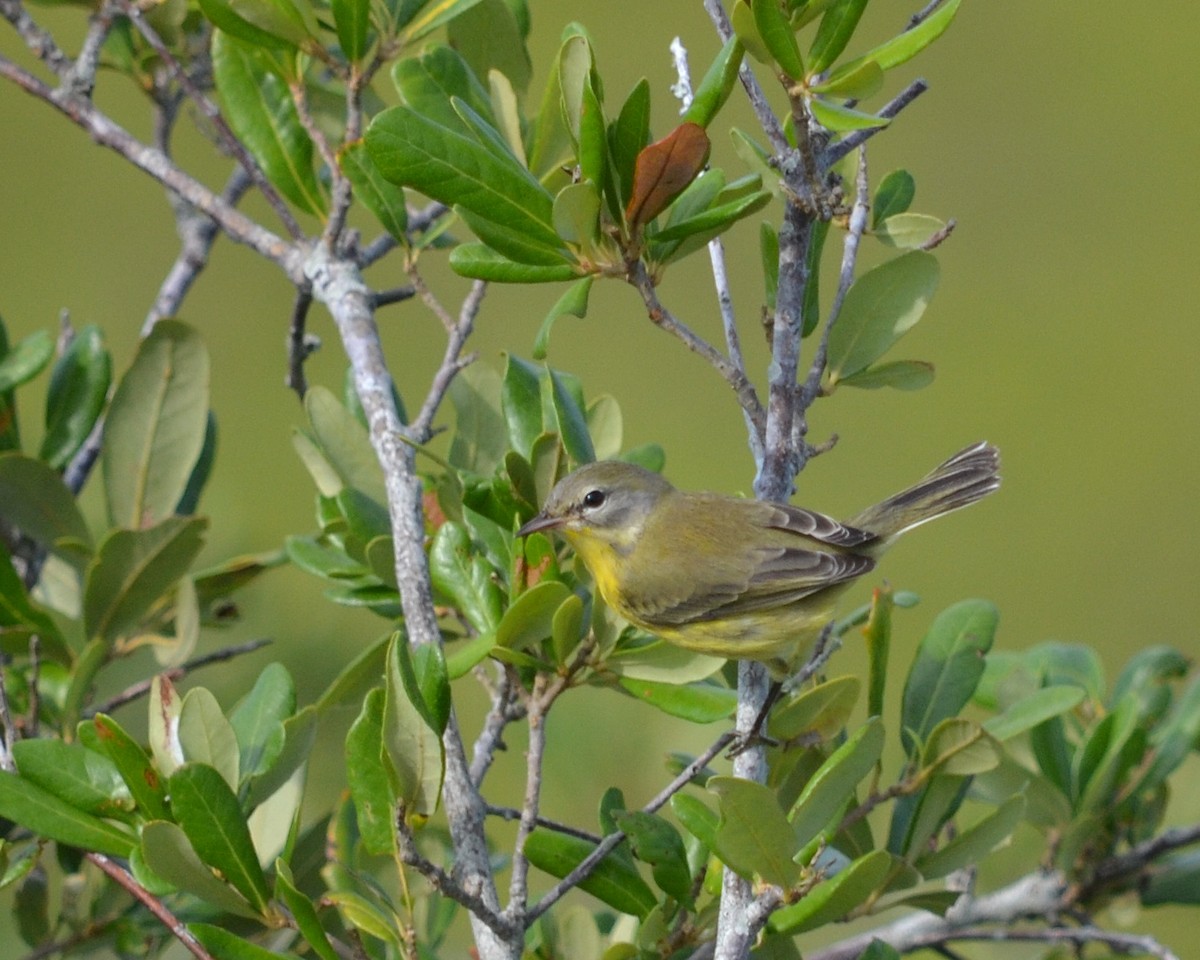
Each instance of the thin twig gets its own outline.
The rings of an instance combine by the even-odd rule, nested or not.
[[[884,125],[850,132],[844,137],[830,144],[825,150],[821,161],[824,169],[828,169],[834,165],[842,158],[873,136],[886,128]],[[884,118],[892,119],[929,88],[924,79],[916,79],[880,110],[877,115]]]
[[[533,905],[526,913],[525,922],[527,928],[568,892],[589,876],[602,860],[626,838],[625,832],[619,830],[605,836],[593,851]],[[642,808],[642,812],[649,813],[655,812],[668,802],[672,796],[684,788],[695,774],[702,769],[734,741],[736,734],[732,731],[727,731],[717,738],[712,745],[690,763],[662,790]]]
[[[397,287],[387,290],[375,292],[372,298],[374,307],[378,308],[406,301],[413,298],[417,292],[412,285]]]
[[[219,233],[218,225],[213,218],[199,211],[189,203],[172,194],[169,197],[174,211],[177,233],[181,241],[180,251],[160,286],[154,302],[143,322],[141,336],[146,337],[159,320],[176,315],[198,276],[207,266],[212,247]],[[223,200],[232,207],[240,201],[253,181],[243,167],[236,167],[232,172],[221,195]]]
[[[535,819],[536,824],[549,830],[586,841],[595,844],[601,842],[602,837],[591,832],[577,827],[544,817],[539,814]],[[522,811],[516,808],[497,806],[488,803],[487,808],[488,815],[511,822],[522,819]]]
[[[286,386],[295,392],[302,402],[309,388],[303,366],[307,358],[320,347],[320,340],[314,336],[310,337],[306,332],[306,321],[312,302],[312,295],[308,287],[297,288],[288,334],[288,370],[285,380]]]
[[[39,26],[29,14],[20,0],[0,0],[0,13],[14,28],[28,50],[51,70],[58,77],[63,77],[72,68],[72,61],[58,46],[50,32]]]
[[[41,642],[37,633],[30,636],[29,647],[29,654],[30,660],[28,705],[25,731],[28,737],[35,738],[39,736],[40,720],[40,700]]]
[[[478,736],[473,746],[470,773],[471,782],[476,789],[480,787],[495,758],[496,750],[503,748],[503,733],[508,724],[524,716],[526,711],[524,706],[514,700],[514,680],[509,667],[498,665],[499,680],[491,690],[491,706]]]
[[[14,750],[17,739],[15,726],[13,720],[7,690],[7,678],[4,664],[0,661],[0,723],[3,727],[2,746],[0,750],[0,769],[12,773],[16,768],[14,756]]]
[[[435,313],[450,320],[448,331],[449,335],[441,363],[433,378],[428,392],[420,410],[406,433],[414,441],[419,444],[427,443],[432,435],[432,423],[455,376],[464,368],[474,361],[475,355],[462,356],[462,351],[474,328],[474,323],[487,289],[486,281],[476,280],[461,307],[458,319],[449,318],[435,297],[427,289],[422,297]],[[424,283],[415,284],[419,293]],[[419,278],[414,269],[410,275]]]
[[[248,642],[224,648],[188,661],[179,666],[163,672],[165,676],[174,681],[200,668],[222,662],[256,651],[274,642],[269,638],[259,638]],[[99,713],[109,713],[149,693],[154,678],[150,678],[131,685],[102,704],[85,711],[85,716],[92,716]]]
[[[198,960],[213,960],[212,956],[195,938],[183,923],[175,917],[160,900],[145,889],[128,873],[106,855],[98,853],[88,853],[86,857],[123,888],[155,916],[188,951]]]
[[[396,832],[399,857],[403,863],[414,868],[432,884],[441,894],[458,903],[469,911],[472,916],[482,921],[501,938],[510,938],[513,932],[508,921],[489,907],[484,901],[461,886],[455,878],[417,851],[412,833],[404,819],[403,811],[398,811]]]
[[[860,150],[856,176],[856,195],[849,219],[849,227],[843,243],[843,254],[840,268],[838,285],[807,376],[800,390],[797,407],[797,424],[806,420],[806,412],[818,396],[826,365],[830,335],[854,279],[860,242],[866,228],[869,210],[869,182],[866,151],[865,147]],[[802,440],[796,445],[802,460],[807,459]]]
[[[280,220],[290,237],[297,240],[303,236],[303,232],[290,210],[243,143],[231,130],[215,102],[199,87],[144,17],[140,8],[129,0],[117,0],[119,9],[127,16],[176,78],[184,92],[211,124],[221,145],[247,173]]]
[[[289,277],[295,279],[301,275],[303,263],[298,250],[286,241],[257,224],[231,206],[209,188],[178,168],[162,151],[140,142],[91,103],[77,98],[65,100],[56,97],[53,89],[6,57],[0,56],[0,76],[59,111],[97,143],[112,150],[160,183],[218,221],[220,227],[231,239],[248,246],[285,270]]]
[[[1036,929],[988,928],[974,928],[954,929],[941,934],[932,934],[925,940],[913,941],[911,948],[936,949],[948,941],[1033,942],[1052,944],[1070,944],[1081,947],[1089,943],[1103,944],[1115,952],[1123,954],[1145,954],[1164,960],[1180,960],[1179,955],[1151,936],[1110,931],[1093,925],[1080,927],[1049,927]]]
[[[938,247],[947,239],[957,226],[956,220],[952,218],[947,221],[945,225],[929,237],[925,242],[920,245],[919,249],[926,251],[932,250]]]
[[[678,338],[690,349],[708,362],[726,381],[736,394],[743,410],[760,432],[764,421],[764,412],[753,386],[743,371],[671,313],[659,300],[653,284],[643,264],[638,261],[630,265],[628,280],[641,295],[651,321],[657,326]]]
[[[535,677],[528,714],[528,739],[525,789],[512,860],[509,890],[509,903],[505,913],[512,922],[521,923],[527,906],[529,861],[524,852],[525,844],[538,823],[543,765],[546,743],[546,723],[549,710],[555,700],[549,675],[540,673]]]
[[[916,13],[911,16],[904,29],[904,33],[910,31],[918,26],[934,13],[938,8],[944,4],[945,0],[931,0],[926,6]]]
[[[782,154],[790,148],[782,126],[771,107],[765,93],[754,74],[748,62],[744,60],[739,70],[739,77],[758,122],[766,134],[775,153]],[[720,0],[704,0],[704,6],[722,42],[727,42],[733,34],[732,25],[722,5]]]
[[[1189,826],[1167,830],[1157,836],[1136,845],[1126,852],[1109,858],[1098,864],[1081,895],[1082,900],[1089,898],[1105,887],[1140,873],[1155,860],[1166,853],[1200,843],[1200,823]]]
[[[71,67],[62,77],[62,96],[90,98],[93,90],[100,57],[100,51],[111,29],[117,6],[112,0],[107,0],[90,16],[88,30],[77,57]]]

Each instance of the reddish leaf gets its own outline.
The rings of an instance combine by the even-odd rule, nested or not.
[[[704,167],[709,155],[711,144],[705,130],[696,123],[686,122],[676,128],[666,137],[642,149],[636,157],[633,188],[626,212],[626,220],[634,229],[652,220],[670,204],[692,181]]]

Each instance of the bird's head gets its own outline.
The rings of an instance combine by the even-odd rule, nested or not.
[[[520,528],[516,535],[525,536],[536,531],[557,530],[575,545],[581,537],[601,540],[620,550],[632,546],[640,534],[650,513],[663,498],[674,493],[674,487],[659,475],[636,465],[615,461],[603,461],[585,465],[566,477],[554,487],[538,515]]]

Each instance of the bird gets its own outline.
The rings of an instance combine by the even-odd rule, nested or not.
[[[541,531],[561,536],[587,568],[605,603],[631,624],[670,643],[698,653],[727,658],[763,661],[776,679],[788,676],[834,616],[839,598],[855,580],[873,570],[881,553],[907,530],[979,501],[999,488],[999,451],[988,442],[978,442],[955,454],[915,484],[843,522],[803,507],[713,493],[682,492],[659,474],[632,463],[611,460],[588,463],[558,481],[535,516],[516,531],[519,538]]]

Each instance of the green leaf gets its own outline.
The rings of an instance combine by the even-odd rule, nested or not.
[[[0,356],[0,393],[6,393],[34,378],[48,365],[54,354],[54,340],[46,330],[38,330],[23,339]]]
[[[983,723],[983,729],[997,741],[1006,741],[1072,709],[1085,699],[1085,691],[1078,687],[1069,685],[1056,685],[1036,690],[1012,704],[1001,714],[992,717]]]
[[[262,915],[269,909],[270,892],[254,848],[244,815],[233,792],[217,769],[202,763],[188,762],[170,775],[169,789],[174,816],[194,849],[204,863],[220,871],[226,880]]]
[[[750,5],[758,35],[763,44],[783,73],[793,80],[801,80],[805,75],[804,65],[793,29],[778,0],[751,0]]]
[[[230,791],[237,791],[239,784],[239,756],[237,738],[231,725],[224,715],[215,697],[205,688],[195,687],[184,696],[179,717],[178,738],[186,760],[199,762],[219,772]]]
[[[406,9],[421,10],[420,15],[406,21],[403,16],[399,20],[405,28],[398,36],[400,48],[409,47],[418,40],[461,15],[481,1],[479,0],[434,0],[435,2],[413,5],[405,4]]]
[[[969,829],[962,831],[938,850],[918,858],[916,865],[924,877],[928,879],[944,877],[954,871],[973,864],[982,863],[995,848],[1007,841],[1023,818],[1026,806],[1026,798],[1020,794],[1012,797]]]
[[[350,182],[356,199],[368,209],[391,236],[401,243],[407,243],[407,210],[404,190],[384,178],[373,162],[364,141],[359,140],[348,144],[339,152],[338,159],[342,171]]]
[[[621,688],[635,697],[668,714],[699,724],[709,723],[729,717],[736,708],[736,692],[727,687],[706,683],[697,683],[684,685],[623,677],[618,682]]]
[[[114,764],[107,757],[86,748],[77,742],[69,743],[53,738],[20,740],[13,745],[13,758],[23,779],[47,791],[80,811],[99,817],[124,819],[133,808],[133,800]]]
[[[881,90],[884,82],[884,72],[874,61],[861,61],[848,70],[840,69],[833,72],[825,81],[810,85],[810,91],[827,98],[860,100],[869,98]]]
[[[999,614],[994,604],[981,600],[965,600],[951,606],[938,615],[920,644],[905,684],[902,713],[902,739],[911,757],[917,746],[925,741],[934,727],[944,719],[955,716],[970,700],[984,670],[984,658],[994,639]]]
[[[283,724],[283,746],[273,761],[261,772],[250,776],[243,789],[248,788],[245,804],[248,809],[253,809],[268,799],[290,781],[309,759],[316,738],[318,711],[316,705],[309,705],[286,719]]]
[[[555,321],[560,317],[567,314],[582,318],[586,317],[590,292],[595,277],[587,276],[572,284],[554,305],[543,321],[534,343],[532,354],[535,359],[544,360],[548,351],[550,332]]]
[[[869,60],[878,64],[885,71],[906,62],[935,40],[946,30],[957,13],[961,0],[949,0],[929,17],[916,27],[901,34],[869,51],[854,62],[855,66],[861,60]]]
[[[828,370],[832,383],[864,370],[885,354],[922,316],[937,287],[939,271],[936,259],[929,253],[914,251],[887,262],[863,274],[851,286],[829,337]]]
[[[356,489],[378,504],[387,504],[387,497],[382,470],[365,428],[331,391],[321,386],[313,386],[305,393],[304,406],[318,447],[326,462],[336,474],[336,481],[330,478],[320,488],[323,495],[335,498],[345,486]]]
[[[617,118],[610,127],[608,136],[610,157],[620,192],[619,198],[622,209],[628,202],[632,189],[636,157],[649,142],[650,88],[647,80],[643,77],[634,87],[625,101]]]
[[[310,6],[294,3],[290,0],[229,0],[229,6],[235,14],[279,40],[293,46],[303,46],[315,38],[317,25]]]
[[[552,647],[557,664],[564,664],[586,634],[587,626],[584,617],[585,608],[583,600],[576,594],[571,594],[554,613],[551,628]]]
[[[549,390],[549,398],[557,423],[557,431],[567,452],[574,462],[578,464],[590,463],[596,459],[587,427],[586,417],[580,404],[572,394],[562,373],[550,369],[548,381],[543,381],[543,390]]]
[[[477,77],[487,77],[490,71],[495,70],[507,77],[515,90],[524,91],[528,86],[532,72],[532,66],[517,19],[506,0],[480,0],[451,21],[448,32],[449,41],[471,67]]]
[[[1156,860],[1152,869],[1148,871],[1146,879],[1138,890],[1142,904],[1149,907],[1167,904],[1200,905],[1200,850],[1179,851]]]
[[[880,127],[890,125],[890,119],[861,111],[817,97],[813,97],[807,102],[813,116],[826,130],[836,133]]]
[[[937,769],[940,774],[964,777],[984,773],[996,767],[1000,760],[1000,750],[995,741],[990,738],[976,721],[959,717],[948,717],[940,722],[930,733],[921,755],[921,766],[926,769]]]
[[[67,845],[122,858],[128,857],[136,841],[131,835],[103,820],[84,812],[14,773],[0,770],[0,815],[39,835]]]
[[[514,449],[524,458],[529,457],[535,440],[543,431],[541,392],[540,382],[542,374],[540,368],[509,353],[506,360],[501,396],[501,408],[507,428],[508,439]]]
[[[104,409],[112,377],[112,360],[100,329],[92,324],[77,331],[70,345],[56,362],[51,373],[46,402],[45,432],[38,454],[40,459],[56,470],[62,470],[84,444]]]
[[[271,68],[268,56],[259,49],[218,30],[213,41],[213,62],[214,78],[232,130],[250,151],[270,181],[282,195],[302,210],[320,218],[326,214],[327,200],[313,169],[314,152],[313,143],[304,129],[285,83]]]
[[[847,386],[862,389],[890,388],[909,391],[921,389],[932,383],[935,376],[935,370],[933,364],[923,361],[909,360],[897,360],[874,365],[838,380],[839,386]]]
[[[152,678],[150,694],[149,727],[149,747],[156,766],[162,774],[168,776],[183,764],[182,750],[178,741],[178,720],[181,708],[181,698],[167,675],[159,674]]]
[[[458,207],[484,220],[502,224],[525,239],[526,248],[537,250],[548,264],[569,258],[552,226],[552,197],[508,151],[499,151],[461,133],[436,124],[407,107],[399,106],[380,113],[372,122],[365,140],[376,164],[387,180],[415,188],[435,200]],[[527,263],[526,249],[499,251]]]
[[[501,411],[502,380],[490,366],[475,363],[455,377],[448,394],[456,412],[456,423],[448,460],[456,467],[481,475],[490,475],[502,460],[507,450],[505,427]]]
[[[451,252],[449,260],[451,268],[463,277],[501,283],[531,283],[560,282],[576,279],[580,272],[573,262],[564,262],[553,265],[544,265],[523,263],[512,260],[483,243],[470,242],[457,245]]]
[[[418,645],[411,649],[411,678],[405,673],[405,681],[409,688],[410,696],[432,729],[440,736],[445,732],[451,708],[451,693],[444,654],[439,644]]]
[[[134,362],[118,386],[106,419],[103,444],[103,470],[110,517],[114,524],[137,529],[160,522],[175,512],[204,443],[209,407],[209,360],[198,333],[178,321],[161,321],[140,345]]]
[[[653,878],[661,890],[682,904],[691,905],[693,901],[691,893],[691,875],[682,838],[676,828],[667,821],[654,814],[637,811],[615,814],[616,825],[627,835],[634,855],[640,860],[651,865]]]
[[[692,103],[683,116],[683,120],[707,127],[728,99],[736,82],[744,51],[742,43],[735,34],[727,40],[695,90]]]
[[[601,102],[594,80],[596,74],[589,72],[583,85],[579,121],[579,145],[578,152],[579,176],[585,182],[590,182],[599,186],[607,182],[608,164],[606,124]]]
[[[731,776],[717,776],[708,780],[707,789],[718,796],[720,811],[720,820],[714,839],[714,851],[725,864],[747,880],[760,875],[765,881],[787,888],[793,887],[800,879],[800,869],[791,859],[799,845],[795,842],[793,830],[772,791],[759,783]]]
[[[719,824],[719,815],[692,794],[678,793],[672,796],[670,803],[672,810],[683,826],[710,851],[716,848],[716,834]]]
[[[291,914],[301,935],[320,960],[340,960],[340,956],[327,936],[312,901],[298,889],[289,866],[281,859],[277,859],[275,865],[275,883],[277,896],[281,899]]]
[[[746,197],[711,207],[695,216],[675,222],[653,236],[655,243],[667,243],[697,234],[713,231],[723,232],[735,222],[759,210],[769,202],[771,195],[769,191],[758,191]]]
[[[921,249],[946,228],[946,224],[938,218],[922,214],[910,213],[903,213],[893,215],[882,221],[874,231],[876,237],[886,245],[905,250]]]
[[[419,822],[432,815],[438,804],[444,771],[444,754],[440,737],[431,726],[415,687],[408,644],[404,636],[398,633],[393,636],[387,663],[382,739],[385,759],[397,801],[403,805],[406,819]]]
[[[823,250],[829,231],[829,221],[819,220],[812,226],[812,238],[808,248],[806,263],[809,279],[806,285],[802,313],[802,337],[808,337],[817,329],[821,322],[820,287],[821,264]]]
[[[290,674],[282,664],[270,663],[261,671],[252,689],[231,713],[230,722],[237,743],[241,776],[246,778],[258,775],[271,768],[280,755],[285,743],[284,723],[296,710],[295,686]]]
[[[71,664],[72,655],[61,634],[50,617],[30,600],[20,576],[16,572],[7,551],[0,541],[0,650],[7,654],[18,656],[27,654],[31,636],[35,634],[40,638],[43,654],[62,664]]]
[[[885,882],[892,865],[891,857],[886,851],[876,850],[858,859],[835,876],[819,884],[797,903],[784,907],[772,914],[768,922],[768,929],[775,933],[793,935],[823,926],[839,919],[863,902]]]
[[[867,715],[873,717],[882,716],[884,712],[884,701],[892,632],[892,614],[895,604],[892,588],[887,584],[874,590],[868,620],[861,629],[866,643],[869,664],[868,679],[868,696]]]
[[[722,658],[699,654],[666,642],[656,640],[630,649],[622,649],[606,658],[606,666],[618,675],[633,680],[656,681],[673,685],[687,684],[710,677],[727,662]]]
[[[490,121],[492,116],[489,94],[463,58],[452,48],[442,44],[436,44],[418,57],[405,57],[397,60],[393,69],[393,80],[405,103],[415,111],[444,127],[466,132],[469,128],[454,108],[453,101],[460,100],[469,105],[475,113]]]
[[[885,731],[879,717],[872,717],[822,764],[809,780],[789,814],[795,837],[793,849],[805,846],[824,829],[841,810],[859,782],[874,769],[880,759],[885,739]]]
[[[633,865],[611,854],[602,860],[593,872],[579,884],[580,888],[620,912],[643,918],[657,905],[657,899]],[[559,878],[565,877],[595,849],[595,844],[580,838],[558,833],[539,827],[532,831],[526,840],[523,851],[529,862],[542,871]]]
[[[771,62],[772,58],[760,35],[748,0],[736,0],[731,11],[730,18],[734,33],[742,43],[747,53],[759,62],[766,64]]]
[[[142,827],[139,851],[144,862],[159,878],[172,886],[222,910],[241,917],[255,918],[259,915],[242,896],[215,875],[212,869],[201,860],[183,830],[174,823],[162,820],[153,820]]]
[[[93,719],[94,728],[99,744],[119,772],[140,813],[148,820],[166,819],[167,815],[165,784],[144,749],[112,718],[99,712]]]
[[[834,63],[845,49],[858,24],[868,0],[838,0],[828,7],[822,18],[809,53],[809,72],[814,75],[821,73]]]
[[[877,230],[883,222],[892,217],[907,212],[915,196],[915,180],[907,170],[899,169],[888,173],[880,182],[872,203],[872,230]]]
[[[598,238],[600,206],[600,198],[598,189],[592,180],[584,180],[564,187],[555,197],[553,208],[553,221],[556,232],[566,243],[587,248],[592,247]]]
[[[346,739],[346,760],[347,782],[354,802],[358,826],[365,849],[375,855],[389,855],[393,848],[392,824],[396,797],[383,757],[383,732],[385,692],[382,687],[371,691],[364,700],[361,712],[351,727]]]
[[[216,960],[295,960],[295,954],[283,954],[268,950],[233,933],[223,927],[205,923],[193,922],[188,925],[188,929],[195,938],[212,956]]]
[[[84,585],[83,617],[87,638],[99,638],[107,644],[138,629],[143,619],[155,604],[188,570],[203,545],[202,536],[207,527],[206,518],[170,518],[154,527],[143,530],[115,530],[101,543],[94,559],[87,568]]]
[[[517,597],[505,612],[495,632],[495,645],[511,649],[520,650],[548,639],[551,634],[554,615],[558,609],[572,594],[566,585],[557,581],[543,580]]]
[[[855,676],[841,676],[820,683],[792,695],[773,709],[770,716],[768,729],[771,736],[783,740],[789,740],[814,731],[824,739],[834,736],[844,725],[857,702],[862,682]]]
[[[361,60],[367,52],[370,44],[370,0],[330,0],[330,9],[341,49],[348,61],[355,62]]]
[[[239,4],[236,10],[234,0],[199,0],[199,5],[204,17],[222,32],[254,46],[270,51],[294,51],[294,44],[264,29],[242,15],[241,9],[245,4]]]
[[[80,545],[91,548],[91,534],[71,492],[54,469],[45,463],[16,451],[0,452],[0,517],[49,549],[62,545]]]
[[[430,571],[434,586],[454,601],[463,615],[479,633],[492,633],[499,623],[502,611],[502,594],[492,576],[492,567],[482,558],[474,554],[470,539],[464,527],[457,522],[447,521],[435,534],[430,551]]]

